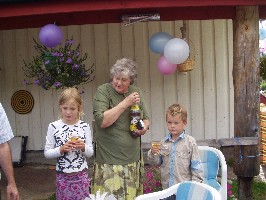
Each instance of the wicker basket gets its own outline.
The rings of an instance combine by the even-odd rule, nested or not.
[[[185,62],[178,65],[178,68],[179,72],[187,72],[193,70],[195,65],[195,59],[191,58],[188,58]]]
[[[188,39],[184,41],[188,41],[187,42],[190,47],[190,51],[189,56],[187,59],[187,60],[180,64],[178,64],[178,71],[181,72],[187,72],[193,70],[195,65],[195,49],[194,45],[190,39]]]

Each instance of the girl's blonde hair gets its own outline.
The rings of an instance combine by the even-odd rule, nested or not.
[[[78,109],[79,113],[78,117],[80,120],[83,115],[84,115],[82,105],[82,99],[80,94],[77,88],[73,87],[71,88],[66,88],[61,94],[59,98],[59,107],[67,102],[71,100],[75,101],[78,105]],[[62,117],[61,115],[60,117]]]
[[[166,119],[167,121],[167,116],[169,115],[173,116],[180,115],[183,122],[187,122],[187,110],[184,108],[179,104],[174,104],[172,105],[167,109],[166,114]]]

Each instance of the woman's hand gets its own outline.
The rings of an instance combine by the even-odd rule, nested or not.
[[[136,129],[134,132],[140,135],[144,135],[147,131],[149,128],[149,124],[150,126],[149,120],[143,120],[144,125],[143,129],[139,130],[140,129]]]
[[[128,106],[127,107],[131,106],[135,104],[140,103],[140,95],[136,92],[134,92],[132,93],[123,100],[127,103]]]

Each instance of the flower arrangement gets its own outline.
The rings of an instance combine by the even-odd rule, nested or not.
[[[80,51],[80,45],[79,43],[75,49],[73,46],[75,42],[73,39],[67,39],[64,46],[60,46],[59,48],[49,48],[49,49],[45,46],[38,43],[33,39],[35,43],[35,49],[39,55],[33,57],[33,61],[26,63],[24,60],[24,68],[23,66],[24,74],[28,77],[36,78],[33,83],[42,87],[43,89],[48,90],[51,88],[55,88],[57,89],[67,87],[71,87],[90,82],[95,79],[93,74],[94,70],[94,65],[93,65],[87,69],[84,62],[87,58],[87,52],[83,56]],[[33,84],[28,81],[24,79],[23,83],[28,84]]]
[[[148,165],[146,166],[145,167],[145,175],[146,175],[144,180],[145,180],[143,185],[144,187],[144,193],[150,193],[163,190],[161,185],[160,168],[159,166],[152,166]]]

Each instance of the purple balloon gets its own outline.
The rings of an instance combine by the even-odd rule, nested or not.
[[[174,73],[176,71],[177,65],[175,64],[173,64],[167,61],[167,59],[163,56],[162,55],[157,63],[157,67],[162,74],[167,75]]]
[[[60,28],[54,24],[48,24],[41,28],[40,32],[39,33],[39,38],[41,42],[44,46],[52,48],[60,44],[62,40],[63,36],[63,34]]]

